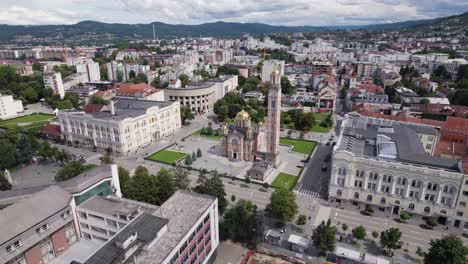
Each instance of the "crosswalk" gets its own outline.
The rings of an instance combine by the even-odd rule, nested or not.
[[[319,196],[321,195],[317,192],[316,192],[309,190],[303,189],[301,188],[297,193],[309,196],[315,198],[321,197]]]

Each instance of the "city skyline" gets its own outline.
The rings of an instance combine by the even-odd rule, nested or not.
[[[408,0],[404,1],[386,0],[337,0],[325,5],[316,0],[297,0],[287,1],[281,0],[273,3],[264,0],[256,1],[220,1],[212,2],[204,0],[196,1],[185,0],[176,2],[147,0],[145,1],[121,0],[113,2],[88,0],[75,0],[67,2],[24,0],[15,1],[6,0],[0,13],[0,24],[23,25],[72,24],[86,20],[92,20],[110,23],[149,23],[157,21],[172,24],[199,24],[220,21],[230,22],[261,23],[276,25],[301,26],[335,26],[381,24],[413,20],[428,19],[459,14],[468,9],[468,1],[457,2],[444,0],[430,1],[422,1]]]

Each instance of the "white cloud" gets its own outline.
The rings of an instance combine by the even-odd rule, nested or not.
[[[84,20],[94,20],[106,22],[125,23],[146,23],[156,21],[171,23],[194,24],[217,21],[252,22],[259,22],[277,25],[310,25],[314,26],[333,25],[353,25],[392,22],[428,18],[458,13],[468,10],[468,1],[438,0],[322,0],[170,0],[73,0],[66,1],[46,0],[2,0],[0,12],[0,23],[17,24],[69,24]]]

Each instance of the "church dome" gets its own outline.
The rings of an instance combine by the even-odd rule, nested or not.
[[[242,110],[236,115],[236,119],[239,120],[248,120],[250,117],[248,113],[246,111]]]

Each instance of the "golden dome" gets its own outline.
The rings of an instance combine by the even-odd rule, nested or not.
[[[241,120],[248,120],[250,117],[248,113],[246,111],[242,110],[236,115],[236,119]]]

